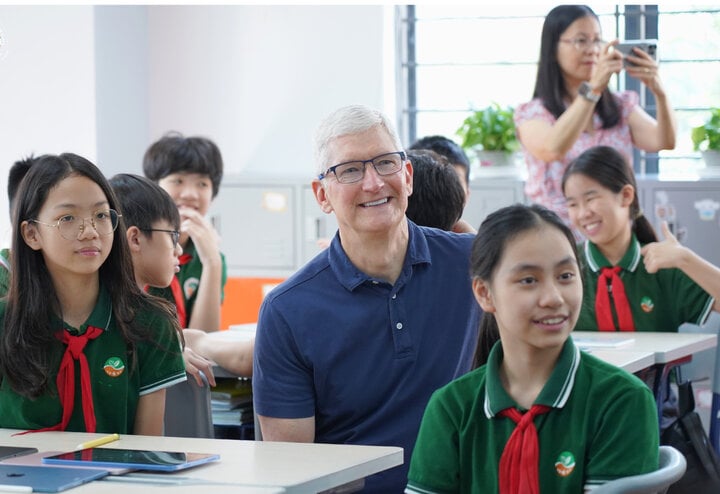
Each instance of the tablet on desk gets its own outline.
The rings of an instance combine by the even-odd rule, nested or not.
[[[88,467],[113,468],[128,468],[142,470],[165,471],[175,471],[182,470],[206,463],[219,460],[221,456],[214,454],[183,452],[176,452],[149,450],[140,450],[105,448],[89,448],[46,457],[42,459],[43,463],[50,465],[82,465]]]
[[[26,455],[38,452],[37,448],[32,447],[12,446],[0,445],[0,460]]]
[[[52,468],[39,466],[0,464],[0,491],[19,492],[60,492],[85,483],[104,477],[108,474],[108,470],[97,468]]]

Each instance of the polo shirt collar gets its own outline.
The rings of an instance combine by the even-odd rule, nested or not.
[[[60,324],[73,334],[84,334],[86,331],[88,326],[94,326],[104,330],[109,330],[110,322],[112,315],[112,301],[109,293],[101,283],[97,301],[93,310],[87,320],[79,328],[75,328],[66,323],[61,321]]]
[[[584,246],[583,252],[588,266],[593,272],[598,272],[603,267],[611,267],[613,266],[601,252],[597,246],[588,240],[586,240]],[[634,272],[637,268],[641,259],[641,245],[633,232],[631,239],[630,246],[620,261],[617,265],[627,271]]]
[[[564,344],[553,372],[534,403],[555,408],[563,408],[571,394],[575,382],[575,378],[581,357],[580,350],[574,344],[570,336]],[[508,395],[501,383],[499,372],[503,356],[502,343],[498,341],[491,350],[486,366],[486,381],[484,403],[484,411],[487,418],[492,418],[502,410],[512,407],[518,407],[514,400]]]
[[[348,290],[352,291],[363,283],[375,281],[372,278],[353,265],[342,247],[339,229],[328,248],[328,259],[331,267],[340,284]],[[411,266],[418,264],[431,262],[430,249],[420,227],[407,219],[408,225],[408,245],[402,271],[398,283],[409,276]]]

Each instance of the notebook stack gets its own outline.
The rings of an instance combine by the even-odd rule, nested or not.
[[[212,388],[211,401],[213,424],[216,426],[237,426],[253,424],[252,388],[250,379],[242,378],[221,378],[217,380],[217,386]]]

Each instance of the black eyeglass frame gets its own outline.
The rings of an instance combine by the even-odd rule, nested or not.
[[[179,243],[180,232],[176,230],[163,229],[145,228],[138,228],[142,231],[147,232],[161,232],[170,233],[173,244],[173,248],[176,248]]]
[[[329,168],[322,173],[318,175],[318,179],[321,180],[327,177],[330,173],[334,174],[339,183],[347,184],[360,182],[364,178],[367,164],[369,163],[373,165],[373,167],[378,175],[383,176],[388,176],[397,173],[402,169],[402,164],[399,169],[389,173],[384,173],[380,172],[375,164],[375,160],[386,156],[395,155],[399,155],[404,163],[407,159],[407,154],[403,151],[396,151],[394,152],[384,153],[367,160],[353,160],[337,164]],[[362,174],[358,180],[347,182],[341,182],[337,174],[336,170],[338,167],[354,163],[359,163],[362,167]]]

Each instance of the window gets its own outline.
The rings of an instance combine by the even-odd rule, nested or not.
[[[532,98],[543,20],[552,6],[527,4],[523,5],[493,5],[461,6],[425,5],[397,7],[397,20],[402,42],[398,53],[401,62],[400,127],[405,142],[412,142],[418,137],[431,134],[441,134],[452,138],[470,109],[484,107],[493,102],[513,106]],[[663,84],[674,108],[678,122],[677,149],[654,154],[636,153],[634,166],[638,172],[671,174],[704,167],[699,154],[691,149],[690,129],[704,122],[709,107],[720,105],[720,7],[620,5],[596,8],[605,39],[658,39],[658,54]],[[615,89],[633,89],[641,93],[641,103],[648,113],[654,114],[654,101],[651,93],[634,80],[621,74],[611,83]]]

